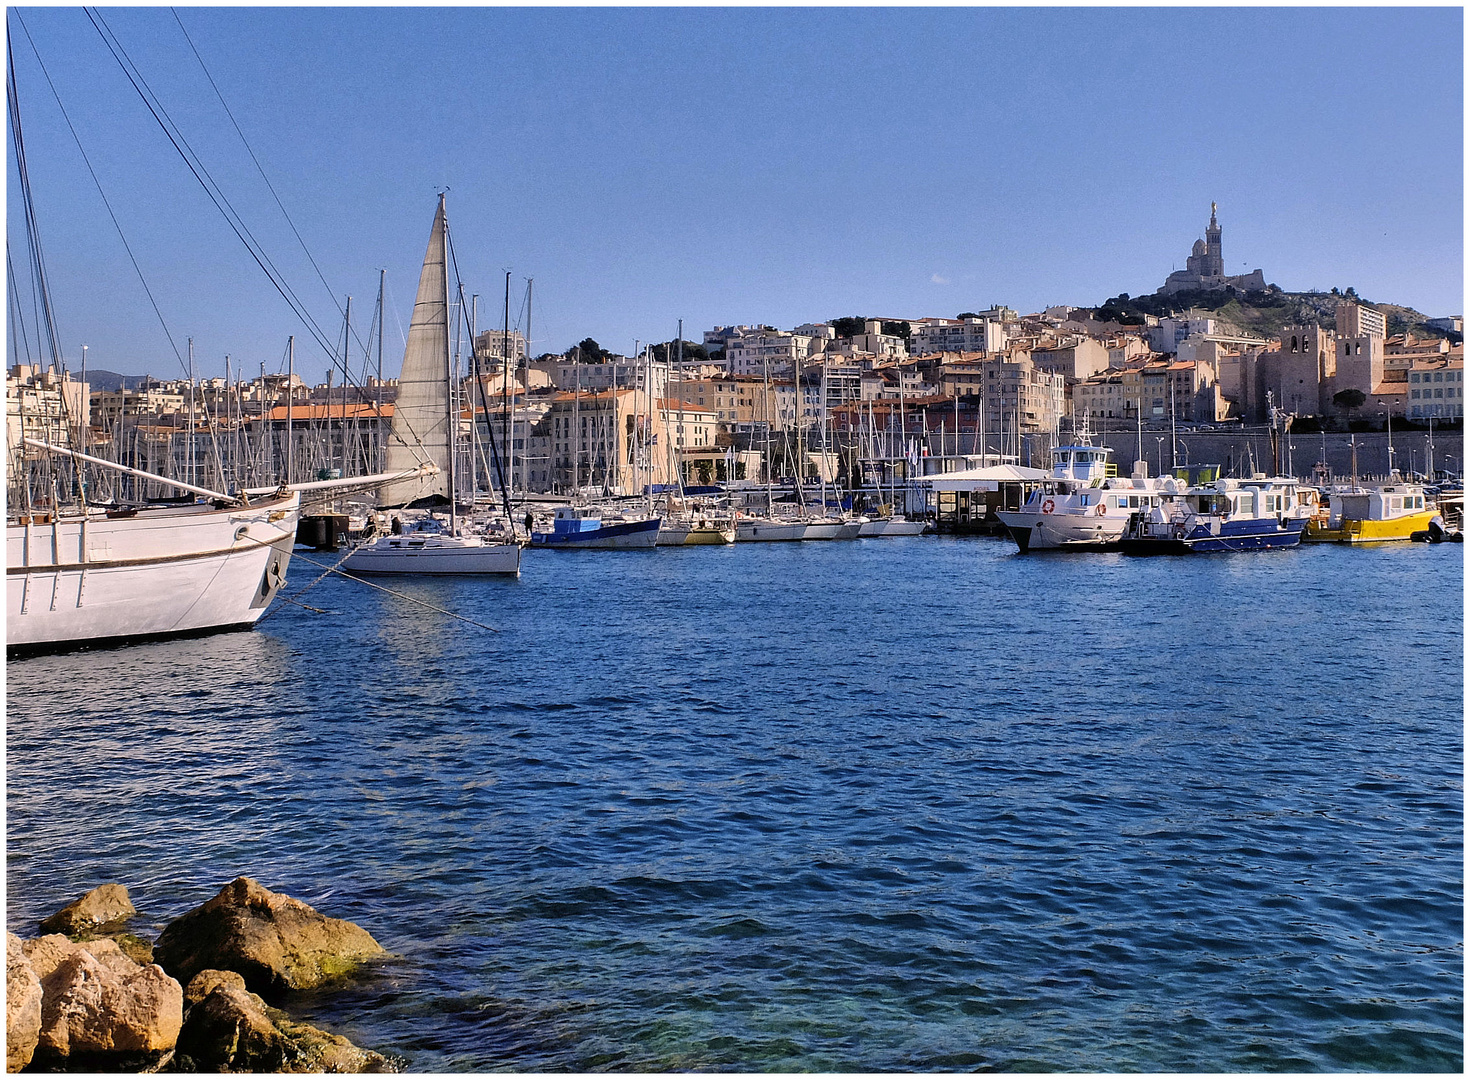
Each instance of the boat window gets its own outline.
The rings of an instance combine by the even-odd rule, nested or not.
[[[1080,505],[1084,507],[1089,506],[1092,497],[1088,494],[1082,494],[1080,497]]]

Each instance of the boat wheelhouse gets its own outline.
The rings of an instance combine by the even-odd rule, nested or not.
[[[1247,479],[1220,478],[1211,483],[1189,486],[1148,511],[1131,516],[1120,546],[1130,554],[1215,553],[1262,550],[1297,546],[1307,521],[1317,508],[1316,491],[1290,477],[1257,476]]]
[[[555,511],[551,532],[532,532],[531,546],[558,548],[653,548],[657,543],[661,522],[659,517],[637,520],[615,520],[596,509],[583,507],[561,507]]]
[[[1132,513],[1157,506],[1167,490],[1171,495],[1177,486],[1173,478],[1146,477],[1140,465],[1132,477],[1118,477],[1116,465],[1109,461],[1110,448],[1083,444],[1055,448],[1051,475],[1036,486],[1020,510],[998,511],[998,516],[1022,551],[1074,549],[1094,550],[1117,545]]]
[[[1418,534],[1428,535],[1431,522],[1440,509],[1420,484],[1400,481],[1373,487],[1328,491],[1326,512],[1310,520],[1302,540],[1309,542],[1365,543],[1406,541]]]

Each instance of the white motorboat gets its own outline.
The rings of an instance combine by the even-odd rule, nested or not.
[[[998,516],[1023,553],[1034,550],[1079,549],[1083,550],[1115,547],[1120,541],[1131,514],[1158,506],[1165,494],[1172,495],[1176,487],[1174,479],[1143,476],[1117,477],[1115,467],[1108,462],[1110,448],[1084,444],[1058,447],[1053,452],[1053,470],[1051,476],[1036,487],[1020,510],[998,511]]]
[[[299,514],[299,492],[287,492],[257,503],[218,507],[215,503],[173,504],[71,514],[35,514],[18,517],[7,526],[7,649],[22,652],[250,627],[260,618],[285,580]]]

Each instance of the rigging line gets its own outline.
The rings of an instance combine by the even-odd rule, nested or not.
[[[23,19],[17,10],[16,17],[30,45],[48,85],[108,213],[166,336],[181,366],[187,369],[180,351],[172,335],[113,209],[67,112],[51,77]]]
[[[17,10],[16,17],[30,45],[53,96],[102,199],[116,230],[178,361],[192,380],[194,374],[184,363],[183,358],[129,244],[118,220],[84,149],[78,134],[67,113],[52,79],[21,15]],[[220,457],[216,431],[216,424],[206,400],[201,399],[202,412],[209,429],[211,446],[223,479],[223,463]],[[190,440],[194,439],[194,431],[190,432]]]
[[[35,307],[45,325],[53,362],[60,368],[64,362],[52,308],[38,225],[35,214],[22,126],[20,116],[13,47],[7,41],[7,95],[13,144],[15,149],[16,167],[21,186],[33,280],[33,291],[40,290]]]
[[[475,380],[480,394],[492,456],[500,482],[503,501],[508,523],[515,536],[515,526],[505,472],[495,439],[489,416],[487,396],[480,366],[478,350],[474,347],[473,336],[471,332],[471,354]],[[463,295],[463,285],[457,265],[457,258],[446,218],[445,234],[447,254],[454,271],[459,294],[459,315],[468,330],[472,331]],[[502,398],[501,408],[510,410],[512,437],[514,428],[514,409]],[[502,356],[502,365],[508,364],[508,359]]]
[[[170,116],[101,14],[94,9],[83,8],[139,96],[196,178],[265,274],[325,353],[336,362],[335,346],[328,343],[325,334],[251,232],[209,171]],[[347,380],[365,393],[365,389],[352,378],[348,369]]]
[[[195,57],[237,133],[276,203],[321,282],[326,289],[339,314],[343,314],[342,306],[335,299],[335,292],[327,281],[298,230],[252,148],[184,26],[176,9],[171,6],[170,11]],[[352,336],[357,337],[360,345],[367,348],[355,331]]]
[[[11,247],[7,237],[6,249],[9,289],[13,311],[12,322],[20,328],[20,339],[24,344],[27,363],[31,362],[32,354],[24,319],[22,305],[14,268]],[[12,334],[12,343],[16,341],[14,334]]]
[[[422,606],[439,613],[480,628],[496,633],[502,632],[497,629],[414,597],[385,587],[335,568],[329,567],[325,564],[309,558],[296,552],[292,557],[336,574],[348,580],[363,584],[403,600]]]
[[[327,353],[331,352],[324,333],[251,231],[178,126],[169,115],[160,98],[153,91],[115,33],[96,9],[84,9],[127,76],[187,163],[234,231],[284,296],[289,293],[288,303]]]
[[[184,135],[181,128],[174,122],[163,105],[161,99],[153,91],[144,78],[141,71],[127,53],[120,40],[98,12],[93,26],[99,20],[111,39],[109,47],[115,46],[116,50],[120,52],[143,87],[149,94],[173,132],[183,144],[208,181],[207,191],[212,188],[212,193],[218,195],[228,209],[227,220],[233,215],[232,225],[238,223],[239,228],[244,230],[245,235],[249,237],[249,243],[264,261],[270,265],[270,269],[280,281],[278,288],[284,286],[285,290],[291,293],[291,298],[299,308],[303,321],[308,321],[315,327],[315,322],[306,312],[305,306],[296,295],[294,290],[285,281],[285,277],[275,266],[273,262],[265,252],[264,246],[257,241],[244,221],[243,217],[234,207],[217,182],[204,164],[203,160],[193,148]],[[319,344],[325,342],[324,334],[318,333]],[[225,209],[221,208],[223,214]]]
[[[102,16],[91,8],[83,8],[85,12],[133,87],[180,156],[255,261],[324,351],[330,355],[333,347],[267,257],[258,249],[253,237],[210,177],[201,160],[197,164],[191,148],[168,116],[160,102],[156,107],[150,89],[127,55],[120,42],[115,39]]]

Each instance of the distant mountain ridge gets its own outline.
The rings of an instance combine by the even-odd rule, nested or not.
[[[1344,292],[1287,292],[1272,284],[1267,289],[1244,292],[1231,288],[1212,290],[1181,291],[1170,295],[1154,294],[1132,297],[1125,293],[1109,299],[1093,311],[1099,321],[1143,325],[1145,315],[1164,317],[1191,314],[1218,319],[1228,329],[1259,337],[1274,337],[1286,326],[1314,323],[1325,328],[1335,327],[1336,305],[1344,300],[1359,303],[1384,313],[1389,336],[1410,332],[1419,337],[1446,337],[1457,343],[1462,336],[1427,325],[1429,316],[1404,305],[1374,302],[1358,296],[1351,287]]]
[[[87,382],[91,390],[103,390],[115,392],[121,389],[136,389],[148,380],[157,378],[147,375],[126,375],[103,369],[88,369],[87,374]]]

